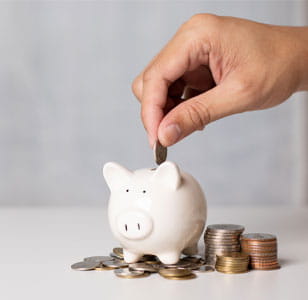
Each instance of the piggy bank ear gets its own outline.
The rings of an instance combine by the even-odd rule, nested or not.
[[[122,186],[128,181],[132,174],[129,170],[118,164],[114,162],[109,162],[104,165],[103,170],[103,174],[107,184],[110,189],[111,190],[115,188],[115,187]]]
[[[153,176],[153,180],[157,181],[155,182],[160,182],[161,184],[171,188],[171,189],[176,190],[180,186],[181,182],[181,176],[180,171],[178,167],[175,163],[169,161],[165,161],[167,162],[162,163],[156,170]]]

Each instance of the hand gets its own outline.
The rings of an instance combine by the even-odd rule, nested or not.
[[[173,38],[149,64],[145,69],[133,82],[133,92],[141,103],[141,115],[143,123],[148,133],[150,145],[158,138],[164,146],[170,146],[196,130],[201,130],[209,123],[229,115],[251,110],[265,109],[281,103],[296,91],[308,89],[308,28],[267,25],[242,19],[204,14],[198,14],[182,25]]]

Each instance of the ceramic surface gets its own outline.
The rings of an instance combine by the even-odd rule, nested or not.
[[[166,161],[156,169],[142,169],[131,171],[114,162],[106,163],[103,169],[103,174],[111,192],[108,208],[109,221],[112,232],[123,248],[125,261],[129,263],[137,262],[143,254],[152,254],[157,256],[163,263],[172,264],[179,260],[181,254],[197,254],[197,244],[205,226],[207,210],[205,197],[201,188],[197,181],[189,174],[181,171],[175,163]]]

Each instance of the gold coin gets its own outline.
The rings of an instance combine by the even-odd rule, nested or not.
[[[217,271],[222,273],[229,274],[240,274],[249,272],[249,270],[242,271],[236,272],[230,271],[218,270],[217,268]]]
[[[191,270],[189,269],[170,268],[169,268],[163,268],[158,270],[159,274],[166,277],[167,276],[174,277],[187,276],[193,274]]]
[[[193,279],[197,277],[196,274],[192,273],[190,275],[182,276],[163,276],[163,275],[161,276],[167,279],[174,280],[186,280]]]

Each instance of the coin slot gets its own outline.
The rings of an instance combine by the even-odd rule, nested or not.
[[[140,224],[138,222],[138,230],[140,230]]]
[[[125,224],[125,229],[127,232],[127,224]]]

